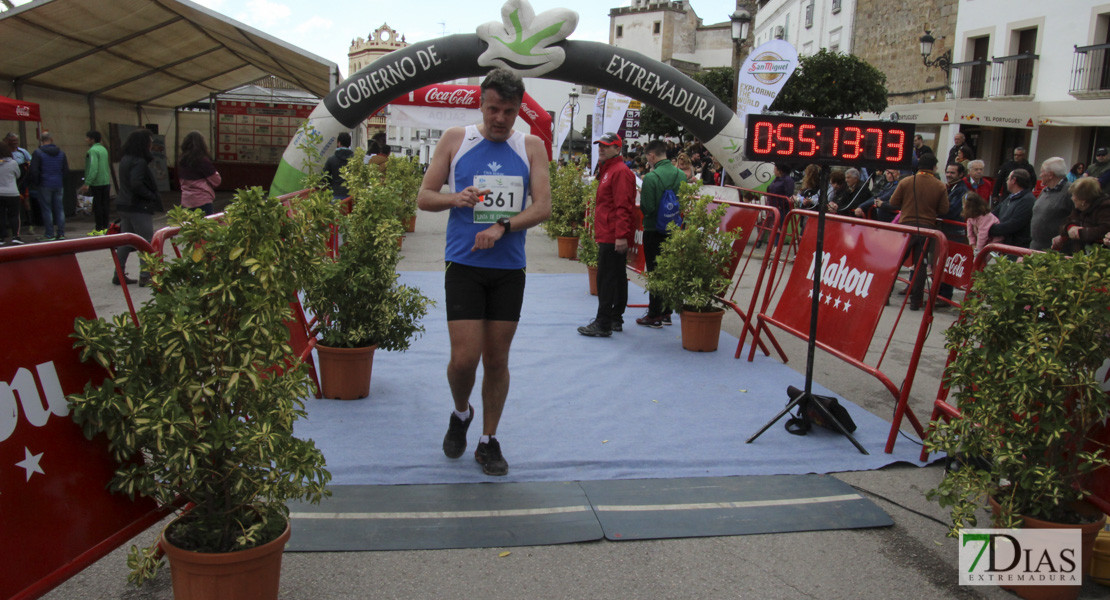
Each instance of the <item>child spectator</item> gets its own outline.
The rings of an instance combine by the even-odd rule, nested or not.
[[[976,255],[989,243],[1003,242],[1002,236],[989,237],[988,233],[991,226],[998,223],[999,219],[991,212],[984,199],[975,192],[967,192],[963,198],[963,207],[960,215],[966,220],[966,229],[969,242],[973,247]]]

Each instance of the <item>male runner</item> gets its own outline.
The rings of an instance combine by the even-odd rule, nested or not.
[[[524,93],[523,81],[508,69],[497,68],[482,82],[480,106],[483,124],[448,129],[441,138],[422,183],[418,199],[419,209],[435,212],[450,210],[446,239],[445,287],[451,354],[447,376],[455,406],[442,447],[448,458],[459,458],[467,447],[466,433],[475,413],[469,401],[479,361],[485,366],[482,390],[483,432],[474,455],[486,475],[507,475],[508,467],[495,436],[509,388],[508,356],[519,319],[525,284],[525,230],[549,218],[551,210],[547,155],[539,138],[512,130]],[[446,182],[450,192],[440,192]]]

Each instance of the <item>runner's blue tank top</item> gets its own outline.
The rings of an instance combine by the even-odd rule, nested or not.
[[[480,134],[476,125],[466,126],[462,143],[452,161],[449,178],[451,192],[457,192],[475,184],[476,177],[482,177],[488,189],[505,179],[523,178],[523,196],[527,196],[529,189],[529,165],[523,132],[514,132],[506,142],[491,142]],[[491,249],[471,251],[477,233],[488,228],[492,222],[475,222],[475,209],[470,207],[460,208],[450,208],[446,239],[445,261],[480,267],[507,269],[522,269],[526,267],[525,243],[526,231],[513,231],[502,237]],[[507,211],[519,212],[526,206],[526,197],[512,198],[509,193],[501,193],[499,201]],[[489,212],[486,218],[497,216]],[[492,198],[487,204],[493,204]]]

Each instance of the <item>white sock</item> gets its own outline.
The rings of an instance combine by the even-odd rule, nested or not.
[[[487,443],[491,440],[493,436],[487,435],[481,435],[479,443]]]
[[[455,416],[464,422],[471,417],[472,408],[468,406],[467,412],[460,412],[456,410],[453,411]]]

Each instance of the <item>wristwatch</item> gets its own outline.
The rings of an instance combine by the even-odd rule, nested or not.
[[[511,232],[511,225],[509,217],[502,217],[497,220],[497,224],[501,225],[504,229],[504,232],[507,233]]]

